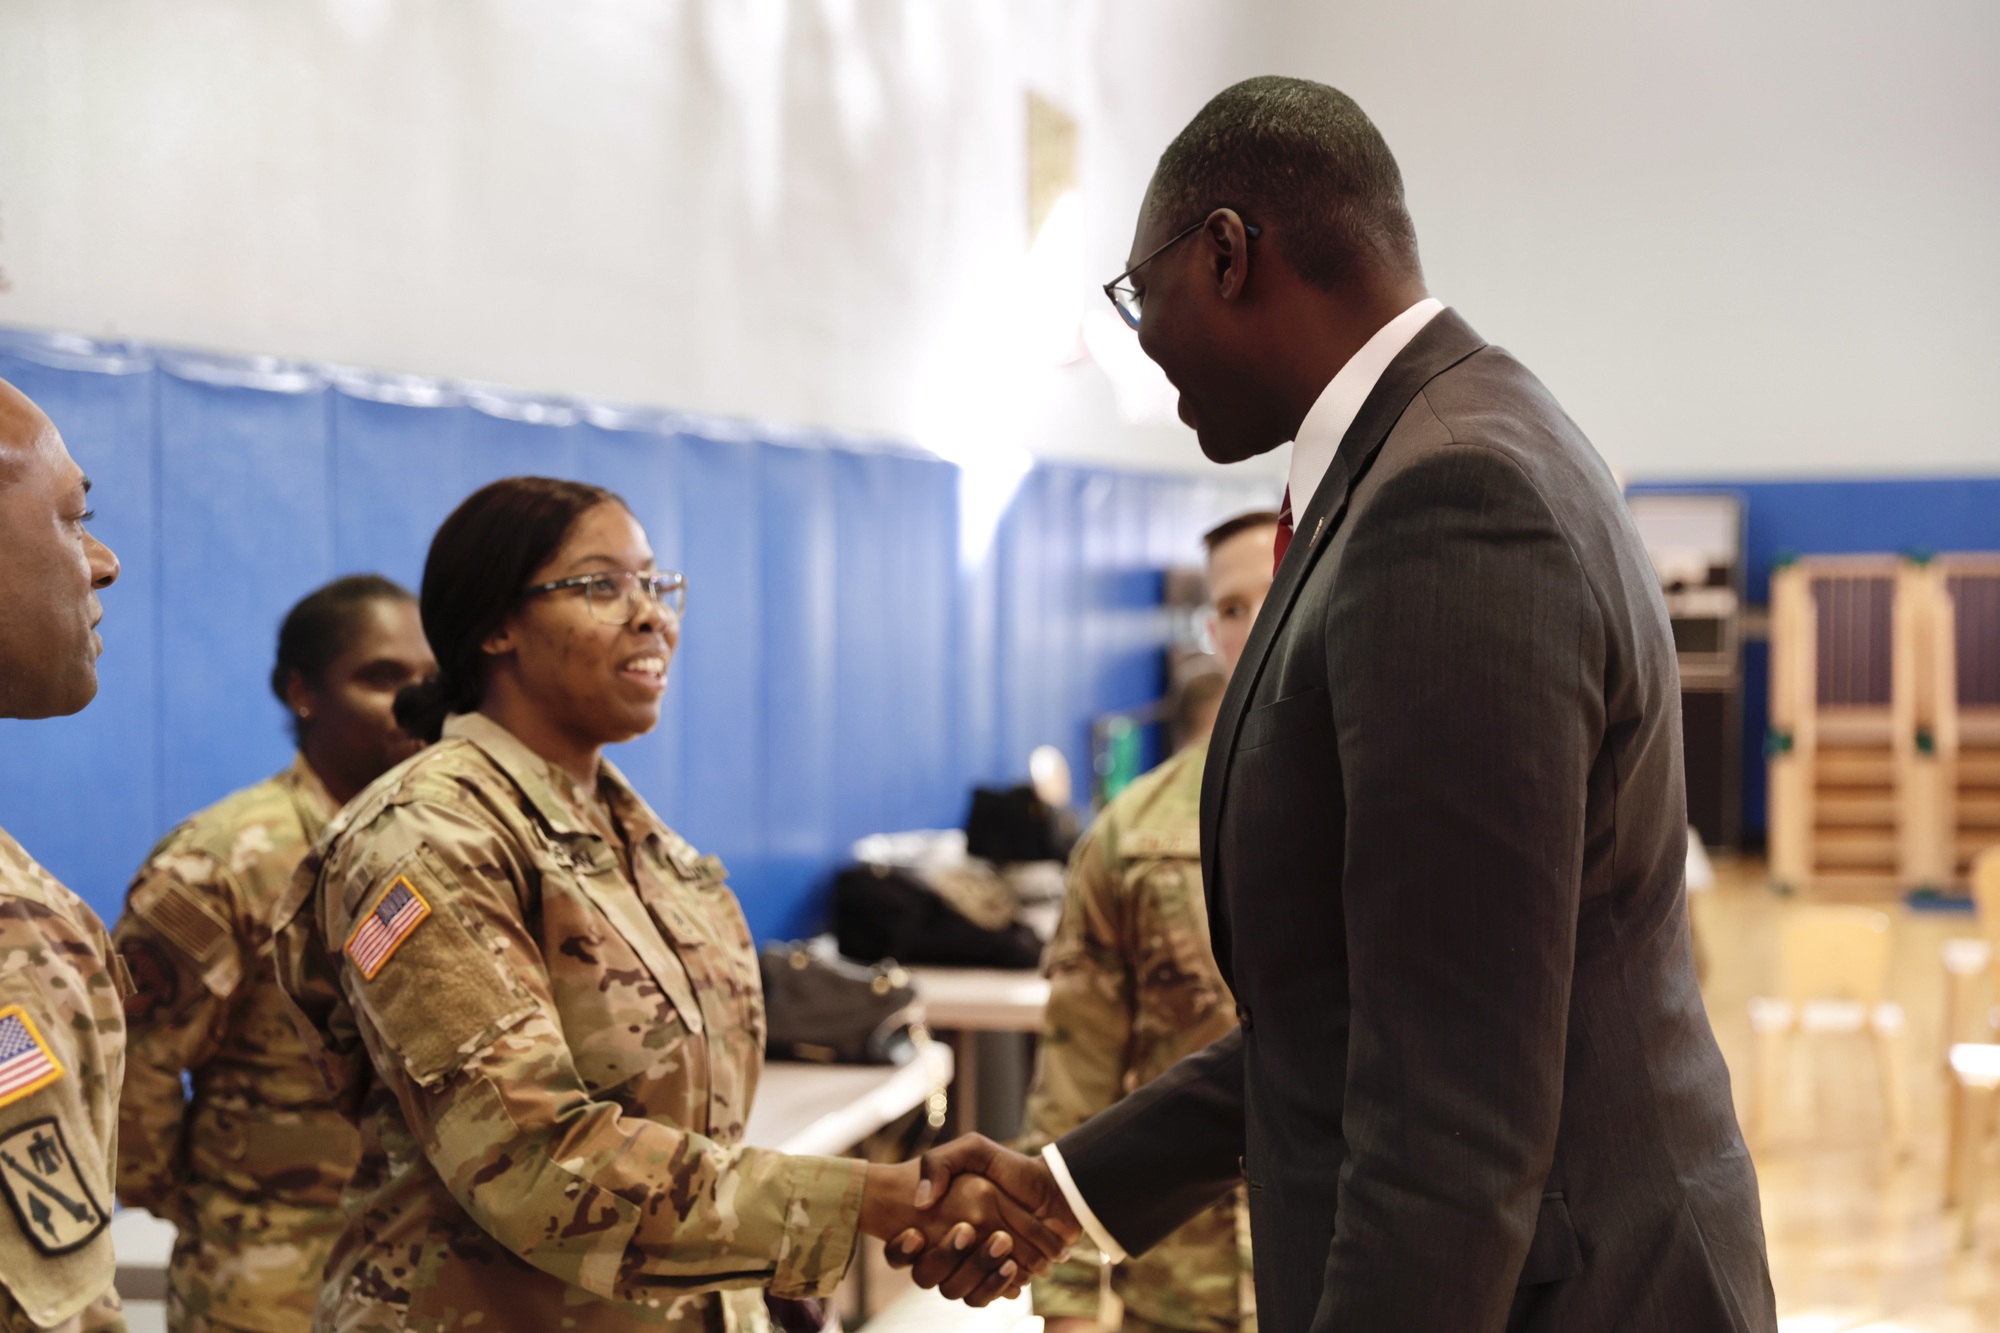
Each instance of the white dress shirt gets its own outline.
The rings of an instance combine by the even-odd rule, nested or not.
[[[1378,329],[1333,376],[1300,424],[1291,457],[1288,477],[1291,513],[1296,517],[1305,514],[1342,441],[1382,374],[1407,345],[1445,307],[1439,299],[1428,297],[1416,303]],[[1055,1143],[1051,1142],[1040,1150],[1054,1180],[1088,1238],[1110,1262],[1122,1262],[1129,1256],[1086,1203]]]
[[[1416,303],[1377,330],[1333,376],[1299,426],[1292,452],[1288,478],[1292,512],[1295,519],[1307,510],[1341,443],[1370,393],[1393,360],[1445,306],[1438,298],[1428,297]]]

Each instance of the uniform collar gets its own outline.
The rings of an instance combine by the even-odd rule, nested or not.
[[[283,777],[290,789],[295,807],[300,819],[303,834],[308,844],[316,841],[327,824],[340,808],[303,755],[299,751]]]
[[[552,829],[559,834],[602,836],[578,805],[590,798],[573,777],[559,770],[495,720],[480,712],[448,716],[442,728],[442,738],[467,740],[481,750],[513,781]],[[622,816],[633,807],[645,808],[616,767],[607,760],[599,760],[599,792]],[[646,836],[650,829],[643,831],[628,820],[628,834]]]

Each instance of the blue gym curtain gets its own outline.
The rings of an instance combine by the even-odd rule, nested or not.
[[[620,492],[648,531],[660,564],[688,572],[689,610],[660,728],[613,757],[673,826],[724,860],[760,939],[808,933],[822,925],[824,881],[854,838],[870,832],[957,824],[973,782],[1019,780],[1033,745],[1059,744],[1088,795],[1090,717],[1157,698],[1168,625],[1158,606],[1161,569],[1198,560],[1201,529],[1231,511],[1271,500],[1266,487],[1053,465],[1031,471],[1002,522],[989,555],[968,569],[959,550],[959,469],[924,452],[834,436],[256,358],[225,358],[25,332],[0,332],[0,372],[44,407],[95,482],[96,529],[122,558],[124,575],[107,595],[100,698],[75,719],[0,723],[0,823],[109,919],[150,845],[178,819],[283,766],[290,752],[284,714],[266,685],[278,621],[297,598],[336,574],[375,570],[416,589],[432,531],[461,498],[491,478],[528,472],[586,479]]]

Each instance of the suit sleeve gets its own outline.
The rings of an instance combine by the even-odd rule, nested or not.
[[[1241,1180],[1244,1133],[1244,1067],[1241,1029],[1235,1029],[1061,1138],[1055,1143],[1080,1193],[1104,1227],[1130,1255],[1144,1253],[1222,1197]]]
[[[1329,681],[1347,811],[1343,886],[1352,1015],[1342,1124],[1348,1152],[1316,1329],[1433,1328],[1500,1333],[1529,1247],[1557,1138],[1583,857],[1587,786],[1604,731],[1602,621],[1576,556],[1543,500],[1512,460],[1477,445],[1455,445],[1389,479],[1355,521],[1325,627]]]

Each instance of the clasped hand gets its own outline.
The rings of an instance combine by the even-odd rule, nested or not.
[[[887,1261],[894,1267],[909,1267],[917,1284],[977,1307],[1019,1292],[1031,1277],[1046,1275],[1082,1232],[1044,1163],[1011,1151],[979,1135],[968,1135],[931,1151],[916,1162],[868,1168],[859,1229],[887,1242]]]

